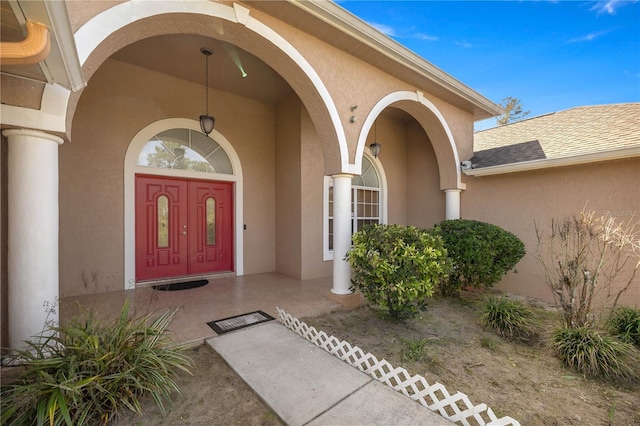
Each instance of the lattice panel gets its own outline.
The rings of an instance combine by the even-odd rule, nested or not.
[[[430,386],[425,378],[419,375],[412,375],[402,367],[395,368],[385,360],[379,360],[370,353],[366,353],[361,349],[315,328],[290,315],[281,309],[277,308],[280,322],[288,328],[309,341],[343,361],[419,403],[430,410],[452,421],[465,426],[477,425],[498,426],[520,426],[519,422],[510,417],[497,418],[493,411],[485,404],[473,405],[467,396],[459,391],[451,395],[443,385],[437,382]]]

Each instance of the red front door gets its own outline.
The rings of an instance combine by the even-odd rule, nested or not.
[[[233,244],[232,183],[188,180],[146,176],[136,176],[136,281],[166,278],[233,270]]]

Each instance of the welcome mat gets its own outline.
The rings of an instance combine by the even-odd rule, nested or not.
[[[206,323],[218,334],[222,334],[261,323],[273,320],[275,319],[261,310],[252,312]]]
[[[157,285],[152,286],[153,290],[168,291],[173,291],[190,289],[200,287],[206,285],[208,282],[208,280],[198,280],[194,281],[190,281],[167,284]]]

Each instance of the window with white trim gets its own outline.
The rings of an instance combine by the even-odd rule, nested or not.
[[[356,232],[363,226],[367,224],[378,223],[382,223],[383,201],[381,183],[378,173],[372,162],[365,156],[362,163],[362,175],[352,177],[351,198],[352,233]],[[325,211],[324,244],[324,260],[329,260],[333,259],[333,180],[330,176],[325,176],[325,195],[324,199]]]

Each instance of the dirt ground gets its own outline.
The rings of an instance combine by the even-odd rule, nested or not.
[[[435,297],[430,300],[426,311],[407,323],[395,324],[380,320],[373,310],[367,307],[349,312],[339,312],[315,318],[303,318],[307,323],[389,361],[393,366],[403,366],[412,374],[422,374],[430,383],[441,382],[452,393],[459,391],[467,394],[474,404],[485,403],[499,416],[511,416],[524,425],[640,425],[640,385],[623,387],[585,378],[564,368],[550,352],[543,341],[531,346],[509,342],[478,326],[478,307],[474,296],[460,301]],[[178,397],[165,418],[150,400],[144,405],[145,415],[120,420],[117,425],[277,425],[282,423],[237,375],[207,346],[198,346],[191,354],[196,366],[192,376],[181,375],[182,397]],[[401,361],[409,340],[429,338],[427,349],[430,360],[415,362]],[[551,326],[557,317],[545,307],[538,305],[545,323]]]
[[[578,374],[563,368],[559,360],[552,355],[543,339],[533,346],[506,341],[489,331],[484,331],[479,325],[478,303],[471,301],[479,297],[474,295],[459,300],[437,298],[430,299],[427,310],[414,319],[403,324],[393,324],[379,319],[373,310],[365,308],[350,312],[342,312],[317,318],[306,318],[305,322],[376,355],[379,359],[384,358],[395,366],[403,366],[412,374],[422,374],[431,385],[437,381],[443,384],[452,395],[457,391],[467,394],[473,404],[486,403],[499,416],[510,416],[524,425],[640,425],[640,385],[621,387],[582,377]],[[428,360],[419,362],[402,362],[402,355],[409,346],[402,341],[429,338],[427,348]],[[537,303],[536,310],[548,328],[554,324],[558,314]]]
[[[284,425],[280,420],[253,391],[226,363],[220,356],[207,345],[201,345],[187,351],[194,363],[193,374],[180,373],[178,382],[181,394],[174,397],[174,406],[167,409],[167,413],[164,417],[153,400],[146,400],[142,402],[143,416],[129,415],[119,419],[112,425],[123,426],[139,425],[149,426],[172,425],[208,425]]]

